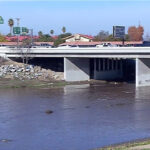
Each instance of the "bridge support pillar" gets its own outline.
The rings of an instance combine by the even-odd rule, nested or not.
[[[136,87],[146,86],[150,86],[150,59],[146,58],[136,58]]]
[[[88,58],[64,58],[64,79],[67,81],[85,81],[90,80],[90,69],[89,64],[90,62]]]

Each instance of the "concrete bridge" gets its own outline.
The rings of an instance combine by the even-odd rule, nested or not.
[[[136,64],[135,66],[136,74],[135,72],[136,85],[137,87],[142,86],[150,86],[150,47],[114,47],[92,48],[33,48],[26,50],[28,49],[21,49],[1,47],[0,50],[0,56],[11,58],[12,57],[45,57],[64,58],[64,79],[67,81],[81,81],[90,80],[91,75],[92,75],[94,79],[99,79],[103,80],[108,79],[112,79],[121,78],[123,75],[123,60],[126,59],[131,59],[135,60]],[[93,68],[92,70],[90,69]]]

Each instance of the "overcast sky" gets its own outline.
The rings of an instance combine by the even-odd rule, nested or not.
[[[101,30],[105,30],[110,32],[108,33],[112,33],[112,25],[122,25],[126,26],[126,31],[129,26],[135,25],[138,26],[140,22],[145,28],[145,33],[150,33],[150,23],[149,19],[150,9],[150,1],[148,0],[89,0],[40,0],[0,0],[0,16],[4,17],[5,24],[0,26],[0,32],[5,34],[9,32],[8,21],[9,18],[21,18],[19,25],[34,29],[34,33],[37,34],[38,31],[41,30],[45,33],[49,33],[50,29],[54,29],[56,35],[57,34],[61,33],[62,26],[66,26],[67,32],[78,33],[94,35],[98,33]]]

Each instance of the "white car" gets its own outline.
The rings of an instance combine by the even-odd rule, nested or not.
[[[119,47],[117,45],[113,45],[110,43],[103,43],[95,46],[97,47],[95,48],[108,47]]]
[[[71,48],[71,46],[67,45],[63,45],[58,47],[56,48]]]

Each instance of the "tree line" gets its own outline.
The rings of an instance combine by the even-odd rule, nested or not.
[[[43,34],[42,30],[41,32],[40,30],[38,33],[39,38],[34,40],[37,42],[54,42],[54,45],[57,46],[60,44],[65,42],[64,38],[65,38],[72,35],[72,33],[67,33],[66,31],[66,27],[62,27],[62,30],[61,28],[62,33],[56,37],[57,36],[54,36],[55,31],[52,28],[49,32],[49,34]],[[134,26],[129,27],[128,30],[127,34],[125,34],[124,40],[127,41],[139,41],[143,40],[144,30],[144,26],[143,28],[140,24],[138,27]],[[95,36],[94,37],[93,41],[121,41],[122,39],[117,38],[113,37],[113,34],[109,34],[109,32],[107,31],[102,30]],[[9,32],[8,36],[12,36],[13,35],[13,31],[14,21],[13,19],[9,19],[8,21],[8,25],[10,28],[10,34]],[[0,42],[5,42],[6,40],[4,36],[2,35],[0,35]]]
[[[71,33],[67,33],[66,31],[66,27],[62,27],[62,33],[59,35],[55,37],[53,36],[54,32],[54,30],[50,30],[50,34],[43,34],[42,30],[41,32],[40,30],[38,33],[39,38],[34,41],[39,42],[54,42],[54,46],[58,46],[60,44],[65,42],[64,38],[65,38],[72,35]]]
[[[143,28],[140,24],[138,27],[134,26],[129,27],[128,30],[128,34],[125,34],[124,40],[127,41],[141,41],[143,40],[144,30],[144,26]],[[109,32],[107,31],[102,30],[94,37],[94,41],[120,41],[123,39],[113,37],[113,34],[109,34]]]

